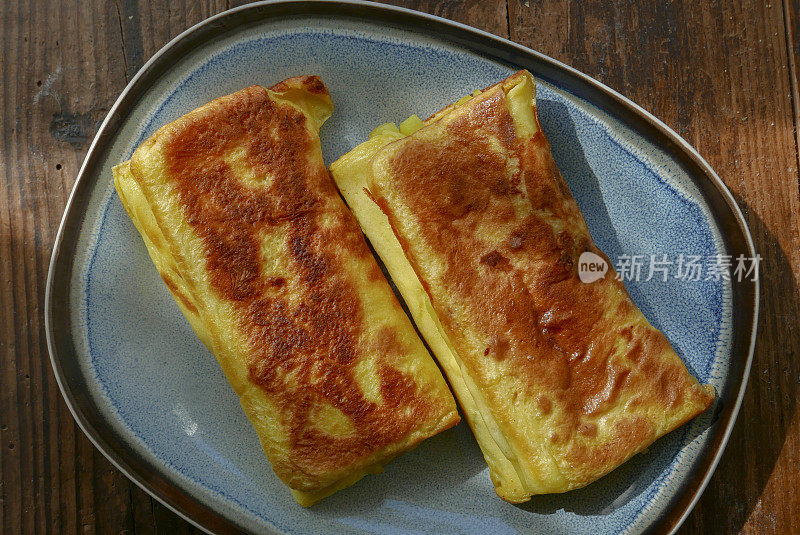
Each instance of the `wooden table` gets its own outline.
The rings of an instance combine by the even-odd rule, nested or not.
[[[745,213],[759,253],[763,256],[761,318],[754,365],[739,419],[723,459],[696,509],[682,528],[682,533],[800,533],[800,349],[798,276],[800,272],[798,157],[800,106],[797,65],[800,54],[800,0],[642,0],[630,3],[623,0],[512,0],[504,1],[403,1],[399,4],[463,22],[513,40],[565,62],[611,86],[658,116],[696,147],[725,181]],[[115,99],[142,63],[179,32],[233,4],[220,0],[85,1],[1,0],[0,104],[2,108],[0,159],[0,507],[0,533],[91,532],[179,533],[196,531],[125,478],[89,442],[75,424],[60,395],[48,359],[43,330],[43,299],[52,243],[71,187],[92,137]]]

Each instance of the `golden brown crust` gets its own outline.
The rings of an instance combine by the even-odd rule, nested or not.
[[[276,438],[255,424],[278,475],[295,489],[313,492],[336,483],[336,479],[395,454],[458,422],[452,397],[433,364],[382,276],[374,277],[378,268],[352,215],[346,210],[321,160],[314,119],[301,107],[275,97],[298,91],[320,103],[331,105],[327,90],[318,77],[298,77],[277,84],[268,90],[256,85],[215,101],[161,130],[133,156],[132,172],[145,191],[153,180],[150,161],[159,161],[158,180],[165,182],[191,232],[201,239],[205,278],[213,294],[198,297],[230,312],[235,324],[220,327],[234,329],[245,342],[239,364],[249,384],[256,386],[272,410],[265,416],[279,432]],[[386,323],[376,328],[382,313],[364,309],[364,288],[359,285],[353,266],[372,275],[369,287],[385,310]],[[197,311],[194,304],[166,274],[165,282],[184,308]],[[319,424],[326,411],[333,411],[340,427],[333,430]],[[378,399],[367,396],[362,381],[377,381]],[[359,367],[376,355],[369,375]],[[422,376],[411,376],[417,368]]]
[[[707,408],[714,397],[693,379],[662,333],[648,324],[611,268],[607,277],[588,285],[577,278],[578,257],[585,251],[603,255],[594,245],[580,211],[556,167],[541,128],[528,138],[518,137],[502,82],[405,139],[392,143],[375,157],[370,193],[386,215],[466,370],[480,387],[509,441],[522,457],[550,456],[567,482],[562,490],[581,486],[609,471],[670,429]],[[532,439],[533,428],[546,431],[544,444]],[[598,437],[598,424],[610,418]]]

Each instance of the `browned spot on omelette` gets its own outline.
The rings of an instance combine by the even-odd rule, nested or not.
[[[307,159],[315,140],[306,128],[306,117],[291,105],[275,103],[264,88],[252,87],[239,93],[240,98],[226,101],[220,108],[187,126],[165,145],[165,157],[188,222],[204,241],[209,280],[219,296],[234,303],[240,316],[238,327],[246,334],[251,348],[250,379],[271,396],[281,412],[280,418],[290,431],[292,468],[313,475],[348,465],[409,433],[418,423],[438,414],[443,408],[433,406],[418,392],[412,379],[390,366],[379,366],[380,389],[387,402],[379,406],[366,398],[355,378],[354,369],[364,317],[356,289],[345,277],[340,242],[346,242],[350,251],[365,257],[370,254],[354,218],[345,210],[325,169]],[[284,277],[267,278],[261,274],[260,246],[265,232],[283,235],[286,253],[291,259],[291,271]],[[331,436],[309,423],[311,410],[322,402],[332,405],[351,420],[356,430],[352,436]],[[256,177],[269,177],[268,186],[254,189],[242,183],[224,159],[230,150],[246,146],[247,165],[253,169]],[[322,225],[320,217],[331,214],[331,199],[338,203],[334,228]],[[285,295],[287,287],[301,288],[302,301],[292,305]],[[327,91],[313,76],[303,84],[311,92]]]
[[[198,311],[195,305],[176,284],[171,277],[163,272],[159,272],[163,281],[170,291],[188,311],[194,314],[198,314]]]

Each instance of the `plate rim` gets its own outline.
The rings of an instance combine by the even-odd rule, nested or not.
[[[645,109],[608,86],[562,62],[507,39],[455,21],[405,8],[361,0],[265,0],[223,11],[199,22],[180,33],[161,48],[139,69],[116,100],[100,126],[86,154],[70,194],[54,241],[45,289],[45,333],[50,361],[61,394],[70,412],[80,428],[98,450],[129,479],[169,509],[196,527],[208,533],[245,531],[243,527],[175,487],[161,474],[147,477],[142,474],[142,461],[128,448],[114,448],[78,403],[80,394],[73,391],[59,351],[65,341],[73,346],[69,314],[58,313],[69,310],[71,255],[66,254],[64,244],[68,231],[78,237],[82,214],[75,214],[75,207],[80,195],[91,191],[96,182],[88,182],[86,177],[102,157],[103,150],[115,135],[122,116],[132,108],[149,86],[149,78],[155,78],[175,60],[183,57],[201,36],[218,37],[245,23],[283,16],[324,15],[367,18],[401,26],[412,26],[421,33],[432,33],[424,25],[435,25],[444,31],[436,37],[508,64],[525,65],[525,59],[585,84],[584,92],[605,98],[609,107],[619,107],[629,115],[628,119],[656,132],[674,145],[669,149],[677,156],[684,156],[708,181],[720,198],[711,210],[716,219],[720,207],[727,207],[736,227],[724,231],[723,239],[727,248],[731,230],[740,232],[739,243],[752,258],[756,255],[751,233],[741,210],[728,188],[711,167],[690,144],[672,129]],[[726,381],[738,384],[734,398],[722,401],[704,452],[698,458],[697,471],[675,496],[665,511],[645,529],[649,532],[675,533],[691,512],[708,484],[723,454],[735,424],[747,386],[753,359],[759,315],[760,280],[733,286],[733,300],[741,299],[752,307],[751,315],[744,314],[743,320],[750,325],[750,332],[738,336],[740,345],[746,345],[745,362],[736,362],[737,354],[733,352],[732,366],[740,364],[740,375],[736,377],[730,372]],[[595,98],[586,100],[606,111]],[[734,322],[740,309],[734,306]],[[65,280],[66,284],[56,286],[58,280]],[[60,327],[60,339],[53,327]],[[737,348],[732,339],[732,350]]]

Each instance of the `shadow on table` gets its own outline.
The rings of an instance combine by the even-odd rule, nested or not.
[[[796,284],[791,264],[781,249],[776,238],[756,213],[752,212],[743,198],[733,195],[745,215],[758,253],[762,256],[760,310],[756,347],[750,378],[739,415],[725,452],[717,469],[694,511],[679,533],[713,532],[723,534],[739,533],[758,504],[785,442],[788,429],[793,419],[797,398],[800,392],[800,336],[795,326],[787,326],[787,320],[795,324],[800,316],[800,293]]]

